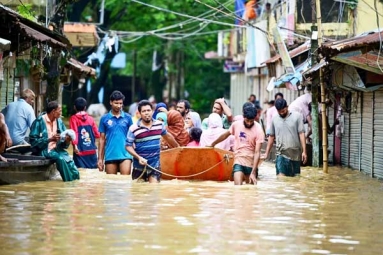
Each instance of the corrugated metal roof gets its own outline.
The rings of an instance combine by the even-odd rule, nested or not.
[[[82,73],[84,73],[90,76],[95,76],[96,74],[96,73],[95,69],[92,68],[86,65],[85,65],[79,61],[73,58],[70,58],[67,63],[74,67],[79,71]]]
[[[0,13],[5,14],[7,18],[10,18],[10,20],[3,20],[2,22],[11,22],[20,28],[26,35],[26,36],[31,38],[37,41],[49,43],[51,47],[52,46],[57,46],[65,48],[70,48],[71,46],[70,42],[63,36],[35,22],[23,17],[19,14],[13,10],[5,6],[0,4]],[[7,32],[6,34],[13,33],[11,32]]]
[[[323,59],[321,61],[313,66],[302,73],[303,76],[306,75],[310,74],[317,71],[321,68],[327,65],[329,63],[327,62]]]
[[[321,47],[324,49],[328,49],[340,51],[348,49],[350,49],[375,43],[379,43],[382,38],[383,40],[383,31],[379,31],[381,32],[370,32],[364,33],[358,36],[342,40],[335,41],[333,42],[329,42],[323,43]]]
[[[34,29],[20,22],[17,23],[21,30],[23,30],[27,36],[28,37],[29,37],[36,40],[36,41],[49,43],[50,42],[52,44],[57,45],[64,48],[66,47],[66,45]]]
[[[360,50],[356,50],[358,51],[354,51],[343,53],[341,53],[331,58],[332,59],[345,64],[349,65],[372,72],[379,74],[383,74],[382,70],[383,64],[383,56],[376,51],[371,51],[364,53]]]
[[[290,58],[293,58],[303,53],[307,52],[310,48],[310,41],[306,41],[305,43],[290,51],[289,50],[289,54]],[[264,62],[266,64],[274,63],[280,59],[281,59],[281,57],[278,53],[277,55],[269,59]]]

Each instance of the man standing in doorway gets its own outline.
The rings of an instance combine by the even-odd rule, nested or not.
[[[103,171],[104,167],[104,159],[105,161],[105,172],[108,174],[117,174],[119,170],[121,175],[129,175],[131,171],[132,156],[125,150],[125,141],[129,128],[133,123],[130,115],[122,110],[125,97],[120,91],[113,91],[110,98],[111,111],[103,116],[100,121],[99,129],[100,135],[100,141],[98,155],[98,165],[99,171]]]
[[[155,169],[160,170],[160,140],[161,136],[165,139],[167,143],[171,144],[173,148],[179,147],[179,145],[170,134],[168,134],[164,125],[161,121],[152,119],[153,111],[153,106],[148,100],[143,100],[138,103],[138,110],[141,117],[137,122],[130,127],[127,137],[126,146],[126,150],[134,157],[133,162],[132,180],[141,178],[152,183],[160,182],[161,172],[156,171],[147,166],[148,164]]]
[[[286,176],[294,176],[300,173],[301,160],[305,164],[307,160],[306,147],[305,132],[302,117],[300,113],[294,112],[288,110],[287,102],[283,99],[279,99],[275,101],[275,106],[278,112],[279,116],[275,116],[272,121],[270,130],[268,143],[265,154],[261,157],[267,158],[276,137],[276,174]]]
[[[32,107],[34,103],[35,96],[34,92],[30,89],[24,89],[19,100],[11,103],[6,106],[2,111],[4,115],[6,124],[11,131],[10,134],[13,144],[13,146],[18,145],[24,144],[28,144],[26,137],[26,133],[31,126],[34,120],[36,119],[34,111]]]

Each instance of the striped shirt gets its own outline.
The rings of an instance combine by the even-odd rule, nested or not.
[[[127,136],[126,146],[134,146],[136,153],[147,160],[148,164],[153,167],[158,169],[160,166],[160,139],[162,135],[166,135],[167,133],[166,129],[162,122],[157,120],[153,120],[152,126],[149,128],[141,125],[141,119],[139,119],[136,124],[133,124],[129,129]],[[133,167],[137,169],[142,169],[145,167],[139,164],[139,162],[135,157],[133,160]]]

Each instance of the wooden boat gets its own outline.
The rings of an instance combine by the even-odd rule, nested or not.
[[[1,155],[6,158],[8,162],[0,161],[0,185],[9,184],[16,184],[25,182],[44,181],[49,180],[57,176],[58,171],[56,169],[54,162],[44,157],[38,156],[26,155],[9,153],[5,153]]]
[[[218,148],[198,147],[181,147],[177,148],[161,151],[160,160],[161,164],[162,176],[161,178],[167,180],[171,179],[194,180],[227,181],[232,179],[232,168],[234,160],[234,156],[233,152],[223,150]],[[189,177],[182,177],[187,176]]]

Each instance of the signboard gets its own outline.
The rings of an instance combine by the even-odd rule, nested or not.
[[[284,42],[282,38],[278,27],[276,27],[273,29],[274,39],[278,47],[279,55],[281,56],[282,62],[283,65],[287,74],[293,74],[295,73],[295,69],[291,59],[289,55],[289,53]]]
[[[240,73],[244,72],[244,63],[238,62],[227,60],[226,60],[223,67],[223,71],[226,73]]]

